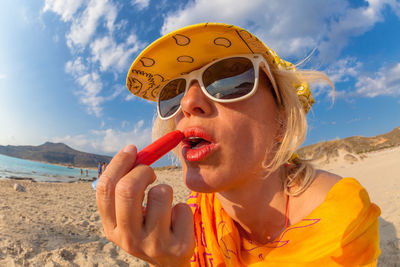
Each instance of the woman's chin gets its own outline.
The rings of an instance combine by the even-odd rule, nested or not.
[[[206,181],[205,181],[203,176],[198,172],[194,171],[184,171],[183,178],[185,183],[187,187],[188,188],[193,191],[203,193],[212,193],[216,192],[216,188],[212,185]]]

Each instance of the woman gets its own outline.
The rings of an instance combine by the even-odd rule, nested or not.
[[[306,131],[305,115],[314,101],[308,86],[308,81],[323,80],[332,83],[323,73],[298,71],[292,64],[281,59],[269,48],[250,33],[238,27],[217,23],[206,23],[185,27],[162,37],[146,48],[133,63],[128,74],[127,85],[130,91],[137,96],[157,102],[159,115],[154,127],[156,136],[178,128],[186,136],[176,151],[182,163],[184,182],[192,191],[187,204],[172,205],[172,188],[167,185],[156,185],[149,190],[146,209],[142,210],[144,191],[156,178],[154,172],[150,167],[142,165],[133,168],[137,151],[133,145],[128,145],[114,157],[97,185],[97,202],[107,238],[134,256],[141,258],[156,266],[291,266],[374,266],[379,255],[378,218],[381,210],[370,202],[367,193],[355,179],[345,178],[313,168],[310,164],[293,155],[303,141]]]

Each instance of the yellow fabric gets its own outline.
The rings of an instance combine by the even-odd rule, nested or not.
[[[146,48],[140,54],[134,61],[127,75],[127,88],[135,95],[148,100],[156,101],[157,96],[160,89],[169,80],[186,73],[190,72],[203,66],[216,59],[239,54],[262,54],[268,63],[271,69],[297,70],[293,64],[282,59],[272,50],[256,37],[244,29],[231,25],[220,23],[202,23],[189,26],[179,29],[164,36],[155,41]],[[312,104],[315,102],[312,96],[307,82],[304,81],[299,84],[292,84],[297,93],[305,111],[308,112]]]
[[[353,178],[344,178],[332,187],[327,195],[325,201],[300,222],[290,226],[274,241],[263,245],[258,244],[241,238],[232,220],[223,209],[214,194],[197,193],[192,192],[188,200],[194,214],[195,226],[196,247],[195,252],[191,260],[191,266],[219,266],[297,266],[376,266],[377,260],[380,253],[379,245],[378,218],[380,214],[379,207],[370,202],[368,194],[364,188]]]
[[[294,163],[294,161],[298,160],[300,158],[298,153],[293,153],[289,160],[288,159],[288,163]]]

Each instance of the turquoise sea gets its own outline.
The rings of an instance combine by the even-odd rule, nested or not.
[[[83,169],[83,176],[81,176],[80,168],[71,168],[26,160],[11,157],[0,154],[0,179],[5,178],[15,178],[13,179],[29,178],[35,181],[40,182],[72,182],[76,181],[80,179],[90,179],[97,176],[97,171],[88,169],[88,176],[86,176],[86,169]]]

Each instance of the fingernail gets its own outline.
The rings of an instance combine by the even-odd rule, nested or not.
[[[123,152],[127,153],[131,155],[134,155],[136,153],[136,149],[135,146],[130,144],[131,145],[127,145],[123,150]]]

